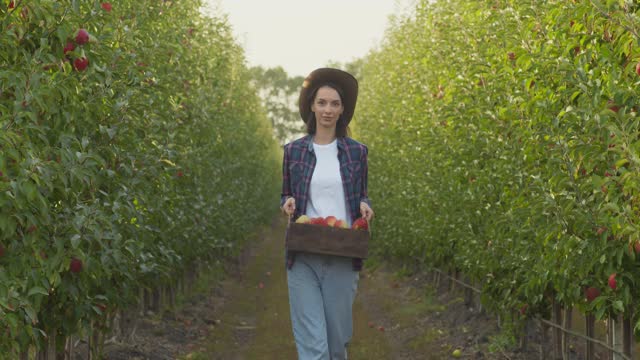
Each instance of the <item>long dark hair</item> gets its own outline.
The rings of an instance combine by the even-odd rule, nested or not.
[[[340,87],[333,83],[329,82],[319,84],[312,92],[310,92],[306,100],[306,105],[310,108],[314,101],[318,91],[322,87],[329,87],[335,90],[338,94],[340,96],[341,102],[344,105],[343,101],[344,97],[344,92]],[[336,127],[336,137],[345,137],[350,135],[350,131],[347,123],[342,113],[337,120]],[[306,122],[307,128],[307,133],[313,136],[316,132],[316,120],[314,112],[310,112]]]

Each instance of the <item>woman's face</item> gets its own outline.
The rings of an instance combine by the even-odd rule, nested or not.
[[[335,128],[339,117],[343,113],[344,109],[340,96],[336,90],[328,86],[319,87],[311,107],[311,111],[315,113],[316,123],[316,127]]]

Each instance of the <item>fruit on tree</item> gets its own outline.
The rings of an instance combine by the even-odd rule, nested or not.
[[[110,12],[112,10],[112,6],[111,3],[107,2],[105,2],[101,4],[102,9],[108,12]]]
[[[69,52],[75,50],[75,46],[72,42],[68,42],[63,49],[63,53],[66,55]]]
[[[305,224],[310,222],[310,218],[306,215],[301,215],[301,216],[297,218],[295,222]]]
[[[640,76],[640,61],[636,66],[635,70],[638,75]]]
[[[460,349],[456,349],[452,352],[452,356],[456,358],[460,358],[462,355],[462,351]]]
[[[363,218],[357,218],[352,225],[352,229],[359,230],[368,230],[368,222]]]
[[[76,258],[72,258],[70,264],[70,271],[74,273],[78,273],[82,271],[83,265],[82,261],[81,260]]]
[[[519,310],[520,314],[524,316],[526,313],[528,308],[528,304],[525,304],[521,306]]]
[[[589,303],[596,299],[600,294],[600,290],[598,288],[594,287],[588,287],[585,291],[585,296],[587,300]]]
[[[83,71],[88,67],[89,61],[86,57],[81,57],[83,58],[78,58],[74,60],[74,68],[78,71]]]
[[[83,45],[89,42],[89,33],[88,31],[84,29],[80,29],[76,35],[76,44],[81,45]]]
[[[86,29],[80,28],[82,29],[79,29],[76,35],[75,40],[78,45],[82,45],[86,44],[89,40],[89,34]]]
[[[609,277],[608,279],[608,283],[609,287],[613,290],[616,290],[617,286],[616,275],[616,273],[612,273]]]

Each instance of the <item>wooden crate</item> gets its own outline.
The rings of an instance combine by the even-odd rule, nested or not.
[[[367,258],[368,254],[368,247],[370,236],[370,231],[366,230],[357,230],[299,223],[290,222],[287,227],[286,236],[286,245],[288,250],[321,254],[325,254],[357,258]]]

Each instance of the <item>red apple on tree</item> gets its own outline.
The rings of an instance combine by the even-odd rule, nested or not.
[[[589,303],[596,299],[600,294],[600,290],[594,287],[588,287],[585,291],[585,296],[587,300]]]
[[[78,45],[82,45],[86,44],[89,40],[89,34],[86,29],[80,28],[82,29],[79,29],[76,35],[75,40]]]
[[[75,46],[72,42],[68,42],[63,49],[63,52],[65,56],[68,52],[75,50]]]
[[[107,2],[105,2],[101,4],[102,9],[108,12],[110,12],[112,10],[112,6],[111,3]]]
[[[70,271],[74,273],[78,273],[82,271],[83,265],[82,261],[81,260],[76,258],[72,258],[70,264]]]
[[[83,71],[88,67],[89,61],[86,57],[81,57],[83,58],[78,58],[74,60],[74,68],[78,71]]]
[[[616,273],[612,273],[609,277],[608,279],[608,283],[609,287],[613,290],[616,290],[617,286],[616,275]]]

